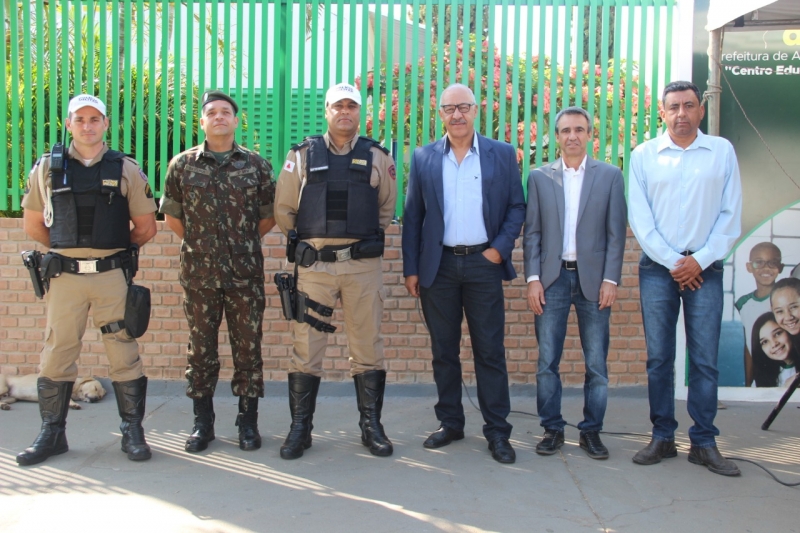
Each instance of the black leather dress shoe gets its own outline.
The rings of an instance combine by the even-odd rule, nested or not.
[[[673,458],[677,456],[677,450],[674,441],[665,441],[656,439],[652,439],[650,443],[636,454],[632,459],[634,463],[644,465],[650,465],[659,463],[662,459],[669,458]]]
[[[429,449],[435,449],[449,445],[452,441],[461,440],[464,438],[464,432],[452,429],[446,426],[441,426],[438,430],[434,432],[424,441],[423,446]]]
[[[538,455],[554,455],[560,447],[564,445],[564,432],[560,431],[547,429],[541,441],[536,446],[535,450]]]
[[[723,457],[716,446],[700,448],[702,447],[691,446],[688,458],[690,463],[706,466],[711,472],[727,476],[739,476],[741,472],[734,462]]]
[[[580,435],[579,443],[580,447],[586,451],[588,456],[593,459],[603,460],[609,457],[608,449],[604,446],[599,436],[599,431],[587,431]]]
[[[492,458],[501,463],[506,464],[512,464],[516,461],[516,456],[515,452],[510,444],[508,439],[504,437],[498,437],[489,442],[489,449],[492,453]]]

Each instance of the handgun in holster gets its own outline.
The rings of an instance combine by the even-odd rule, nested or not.
[[[30,250],[21,252],[22,259],[25,266],[28,270],[30,275],[36,297],[42,299],[48,290],[49,288],[49,282],[43,279],[41,272],[41,265],[42,253],[35,250]]]
[[[139,244],[132,243],[127,251],[127,257],[123,257],[122,262],[123,266],[122,266],[126,280],[129,285],[133,283],[133,279],[138,272],[139,266]]]
[[[321,332],[330,333],[335,332],[336,327],[308,314],[307,310],[311,309],[321,316],[326,317],[332,316],[333,309],[310,299],[306,293],[298,290],[296,286],[296,277],[287,272],[280,272],[275,274],[274,278],[281,300],[284,317],[288,320],[294,320],[300,323],[306,323]]]

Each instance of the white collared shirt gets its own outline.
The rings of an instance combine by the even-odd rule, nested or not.
[[[565,218],[562,255],[562,260],[569,261],[577,261],[576,236],[578,217],[581,193],[587,160],[585,155],[578,169],[569,168],[562,158],[563,179],[565,200]]]
[[[444,210],[444,230],[443,245],[453,247],[459,245],[474,245],[486,243],[488,239],[483,216],[482,178],[477,133],[473,138],[473,145],[459,164],[450,146],[449,138],[445,135],[442,167]]]

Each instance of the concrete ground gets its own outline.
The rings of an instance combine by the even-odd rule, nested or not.
[[[391,458],[375,458],[360,444],[353,384],[323,383],[316,413],[313,445],[300,460],[283,461],[277,453],[290,424],[285,383],[271,383],[259,410],[263,449],[252,453],[238,450],[235,424],[236,402],[225,385],[218,388],[216,439],[205,453],[190,456],[182,448],[192,424],[191,405],[178,383],[151,382],[145,427],[154,458],[144,463],[129,462],[119,448],[119,421],[112,392],[102,402],[68,413],[69,452],[33,467],[18,467],[13,457],[33,441],[39,426],[37,405],[19,402],[0,415],[0,530],[7,532],[59,531],[216,532],[264,531],[437,532],[599,532],[717,531],[736,532],[799,532],[800,488],[782,487],[757,467],[740,462],[741,478],[725,478],[686,461],[688,417],[684,402],[677,402],[679,457],[648,467],[633,464],[630,457],[650,440],[648,436],[604,435],[611,457],[606,461],[590,460],[577,445],[578,431],[567,427],[567,442],[559,454],[544,458],[533,453],[541,431],[536,418],[512,414],[517,464],[504,467],[491,459],[481,432],[482,418],[465,399],[467,438],[439,450],[425,450],[420,444],[438,425],[434,417],[435,389],[427,385],[389,385],[382,419],[396,450]],[[800,409],[788,404],[767,433],[759,428],[773,406],[767,404],[731,403],[717,415],[722,453],[761,462],[785,481],[800,482]],[[645,389],[612,389],[606,421],[606,431],[646,433],[650,430]],[[563,413],[569,422],[580,421],[582,404],[581,390],[566,390]],[[512,410],[536,412],[533,388],[513,388]]]

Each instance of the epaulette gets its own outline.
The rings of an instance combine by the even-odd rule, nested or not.
[[[386,155],[391,155],[390,151],[378,141],[366,136],[360,136],[359,138],[370,143],[372,147],[374,147],[378,148],[383,151]]]
[[[324,136],[320,135],[315,135],[313,136],[309,136],[307,137],[301,142],[292,146],[291,149],[293,151],[297,151],[305,147],[309,146],[311,140],[317,138],[321,138]]]

